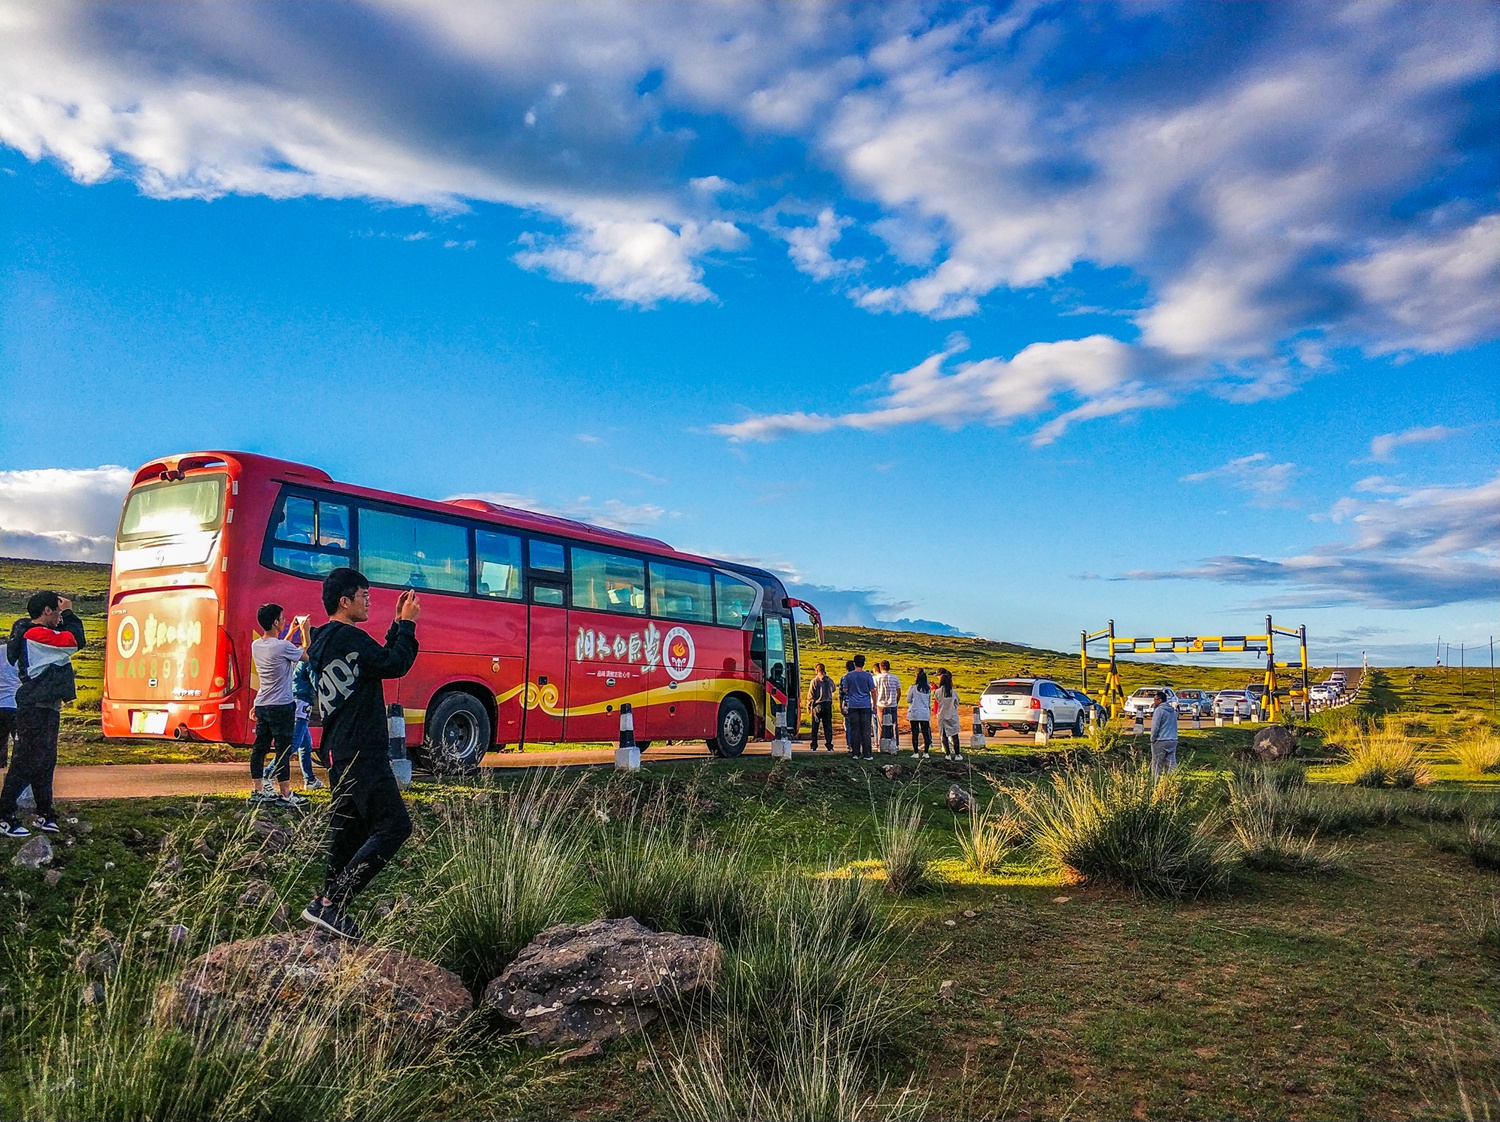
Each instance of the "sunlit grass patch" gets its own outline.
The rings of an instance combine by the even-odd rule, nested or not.
[[[1351,736],[1345,735],[1342,741],[1345,758],[1343,776],[1357,786],[1375,788],[1387,787],[1406,788],[1429,785],[1432,781],[1431,771],[1422,756],[1418,742],[1408,730],[1407,722],[1389,720],[1369,729],[1360,729]]]
[[[1065,870],[1054,865],[1020,861],[1007,862],[991,872],[981,873],[971,869],[961,858],[939,858],[929,865],[929,874],[935,883],[967,887],[1027,887],[1034,888],[1061,887],[1074,883],[1076,879]]]

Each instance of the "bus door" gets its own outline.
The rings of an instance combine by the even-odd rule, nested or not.
[[[568,613],[566,606],[564,547],[557,543],[533,540],[528,543],[528,630],[526,684],[523,693],[523,717],[522,742],[554,742],[562,740],[567,688]]]
[[[766,690],[764,705],[764,716],[767,736],[774,731],[774,709],[785,705],[790,711],[794,710],[795,673],[788,659],[788,641],[787,630],[791,622],[775,615],[766,615],[763,620],[764,641],[761,653],[761,664]]]

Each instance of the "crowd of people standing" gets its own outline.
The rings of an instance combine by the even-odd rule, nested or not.
[[[932,725],[935,714],[945,759],[963,761],[960,747],[959,696],[948,668],[938,669],[935,690],[925,668],[918,668],[912,685],[902,694],[902,682],[885,659],[874,664],[874,671],[867,670],[865,655],[857,655],[846,664],[845,674],[836,681],[827,674],[825,663],[817,663],[807,693],[807,707],[811,721],[811,748],[816,751],[821,738],[826,751],[833,752],[834,740],[833,710],[837,702],[848,753],[856,759],[873,760],[876,741],[889,739],[899,754],[903,697],[913,756],[920,759],[930,758],[933,741]]]

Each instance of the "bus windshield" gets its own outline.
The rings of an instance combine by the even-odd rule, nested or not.
[[[218,529],[222,518],[225,477],[222,473],[150,484],[133,491],[127,499],[122,516],[118,538],[123,543],[148,539],[161,539]]]

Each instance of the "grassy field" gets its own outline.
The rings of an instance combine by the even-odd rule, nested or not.
[[[1462,853],[1465,822],[1495,821],[1497,776],[1441,779],[1426,791],[1362,791],[1342,785],[1340,766],[1321,736],[1308,730],[1312,792],[1365,809],[1319,840],[1342,850],[1343,870],[1319,877],[1238,869],[1227,889],[1197,898],[1158,900],[1072,874],[1024,841],[993,872],[979,875],[963,866],[956,834],[967,820],[942,804],[954,781],[987,798],[1002,786],[1043,788],[1065,759],[1021,750],[981,753],[968,765],[930,763],[895,777],[837,755],[777,765],[764,758],[662,765],[630,777],[595,771],[581,777],[565,822],[587,835],[592,852],[621,844],[620,826],[647,808],[661,808],[653,829],[691,815],[712,844],[740,857],[754,878],[787,869],[880,875],[878,823],[894,798],[916,805],[933,863],[927,890],[877,905],[896,927],[897,943],[868,980],[898,998],[902,1017],[872,1053],[868,1089],[914,1087],[927,1118],[1439,1118],[1496,1116],[1496,878]],[[236,800],[79,803],[59,845],[60,883],[46,887],[38,873],[0,862],[0,891],[11,904],[0,971],[11,1013],[0,1017],[0,1117],[18,1116],[27,1004],[76,1001],[75,946],[96,925],[123,931],[144,900],[158,919],[210,872],[184,839],[201,833],[220,851],[245,813]],[[559,1068],[490,1028],[475,1028],[476,1084],[455,1100],[429,1102],[417,1113],[445,1117],[680,1118],[669,1087],[641,1072],[681,1045],[669,1030],[610,1050],[594,1064]],[[410,896],[418,913],[442,897],[429,858],[438,839],[478,788],[515,791],[525,778],[504,774],[461,786],[422,785],[412,794],[418,834],[364,904]],[[238,876],[265,878],[296,911],[316,880],[312,849],[271,859],[257,854]],[[1216,783],[1251,732],[1230,728],[1187,735],[1188,771]],[[1474,719],[1425,719],[1420,750],[1435,770],[1451,770],[1449,737]],[[186,857],[181,888],[164,898],[155,893],[164,838]],[[240,906],[230,896],[218,923],[253,929],[275,902]],[[575,919],[599,914],[599,889],[589,886],[565,906]],[[410,947],[415,936],[396,926],[381,936]],[[888,1096],[864,1117],[893,1117]]]

